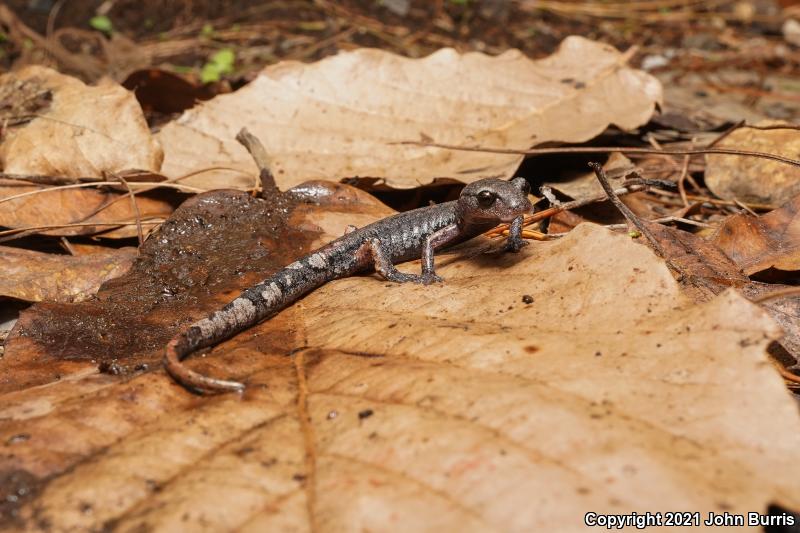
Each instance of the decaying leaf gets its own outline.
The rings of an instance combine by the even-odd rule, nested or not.
[[[35,228],[36,233],[61,236],[101,234],[105,237],[116,238],[132,237],[137,235],[136,219],[137,215],[127,193],[107,191],[91,188],[78,188],[70,189],[45,187],[21,181],[0,179],[0,226],[11,228]],[[159,196],[148,194],[136,194],[139,217],[145,233],[158,224],[173,211],[172,203]],[[2,199],[24,194],[28,195],[6,201]],[[41,191],[36,194],[26,194]]]
[[[714,194],[725,199],[737,199],[743,202],[761,203],[780,205],[787,202],[800,193],[800,168],[775,161],[759,158],[712,154],[706,156],[707,165],[705,175],[705,182]],[[718,144],[719,148],[734,148],[771,153],[795,159],[800,151],[800,132],[795,129],[783,129],[761,130],[744,127],[736,130]],[[761,121],[758,125],[773,125],[782,123]]]
[[[193,397],[159,373],[131,374],[127,380],[97,374],[88,362],[62,368],[61,380],[36,389],[7,385],[0,401],[0,439],[10,450],[0,458],[1,487],[24,494],[14,508],[14,523],[22,528],[149,530],[394,530],[425,526],[462,531],[581,531],[585,511],[618,513],[683,509],[737,513],[764,510],[769,502],[800,509],[800,469],[793,457],[800,444],[800,415],[765,356],[764,347],[781,332],[762,310],[730,290],[700,306],[683,297],[665,265],[646,248],[596,226],[582,225],[561,241],[530,244],[519,254],[484,254],[489,244],[479,241],[439,257],[439,271],[446,283],[427,287],[386,283],[371,275],[332,282],[274,318],[222,344],[190,364],[211,373],[244,379],[249,385],[244,396]],[[172,250],[170,271],[202,281],[184,301],[186,320],[232,297],[231,285],[251,284],[259,266],[239,278],[221,280],[216,257],[228,246],[230,255],[258,249],[259,235],[241,241],[212,239],[215,225],[191,226],[199,207],[222,215],[229,202],[210,194],[179,210],[145,252],[155,259]],[[350,215],[337,208],[337,192],[324,205],[288,208],[293,226],[313,231],[295,234],[304,249],[339,235]],[[57,347],[32,334],[38,306],[23,317],[0,365],[0,376],[7,376],[15,358],[28,358],[31,366],[53,363]],[[157,300],[144,320],[174,331],[177,306]],[[192,270],[204,238],[214,251],[209,288]],[[140,298],[146,302],[162,282],[149,283],[136,270],[106,288],[109,295],[124,283],[141,283]],[[278,248],[269,242],[260,259],[273,267],[302,253],[302,248]],[[224,193],[240,202],[232,212],[247,220],[247,196]],[[48,316],[53,320],[86,307],[70,306]],[[160,355],[160,348],[146,341],[143,349]],[[108,329],[111,345],[121,330]],[[328,230],[312,241],[314,227]]]
[[[10,297],[26,301],[53,301],[62,302],[79,301],[95,293],[103,282],[120,276],[129,268],[136,254],[136,248],[109,249],[105,251],[79,256],[62,255],[43,253],[16,248],[0,246],[0,296]]]
[[[715,234],[714,241],[727,255],[749,275],[772,268],[784,271],[793,271],[800,270],[800,218],[797,213],[800,209],[800,196],[796,196],[783,206],[758,217],[747,214],[738,214],[727,218]]]
[[[707,301],[728,287],[743,288],[749,284],[750,280],[730,258],[712,242],[708,241],[697,235],[675,228],[655,223],[642,221],[656,238],[666,257],[674,266],[680,269],[682,286],[695,301]]]
[[[230,95],[222,95],[189,111],[158,134],[165,151],[163,173],[172,177],[205,168],[227,167],[239,170],[206,172],[183,182],[198,187],[250,187],[255,168],[247,152],[234,141],[239,128],[246,127],[265,144],[278,185],[285,189],[307,179],[339,180],[350,177],[384,178],[391,187],[408,188],[428,183],[437,178],[450,178],[468,182],[488,176],[510,176],[520,164],[521,156],[465,152],[392,144],[404,141],[432,140],[441,143],[524,148],[551,141],[578,142],[590,139],[611,124],[630,129],[646,122],[661,98],[661,86],[652,76],[625,66],[628,57],[608,46],[579,37],[568,37],[554,55],[534,62],[514,50],[495,57],[444,49],[422,59],[408,59],[378,50],[361,49],[331,57],[310,65],[297,62],[283,62],[266,68],[250,85]]]
[[[4,172],[11,174],[75,177],[101,177],[104,172],[117,172],[130,169],[158,171],[164,156],[158,143],[151,135],[139,105],[132,93],[110,81],[104,81],[95,86],[88,86],[76,79],[39,66],[29,66],[20,70],[0,76],[0,101],[7,95],[15,94],[14,101],[19,103],[16,109],[4,110],[16,119],[27,118],[31,120],[9,128],[0,145],[0,164]],[[27,109],[24,94],[41,103],[36,109]]]

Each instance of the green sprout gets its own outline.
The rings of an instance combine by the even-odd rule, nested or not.
[[[201,71],[201,81],[205,83],[220,81],[222,75],[232,73],[235,60],[235,54],[233,50],[229,48],[225,48],[215,53],[210,57],[208,62],[204,65]]]
[[[89,22],[89,25],[96,30],[100,31],[107,34],[111,34],[113,31],[113,25],[111,21],[107,16],[103,15],[98,15],[91,18]]]
[[[208,23],[205,23],[202,28],[200,34],[203,38],[205,38],[209,39],[213,38],[215,32],[212,24]]]

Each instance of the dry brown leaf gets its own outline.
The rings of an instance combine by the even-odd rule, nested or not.
[[[21,181],[0,179],[0,226],[11,228],[40,228],[34,232],[49,235],[64,236],[101,234],[105,237],[116,238],[133,237],[137,235],[136,214],[127,193],[112,192],[90,188],[67,189],[46,187]],[[145,234],[161,221],[173,211],[172,203],[162,197],[151,194],[137,194],[136,199],[140,218],[143,222],[143,230]],[[4,198],[35,192],[43,192],[3,201]],[[47,227],[80,224],[76,226],[57,227],[48,231]]]
[[[800,270],[800,219],[797,214],[800,209],[800,195],[779,208],[757,217],[747,214],[739,214],[728,217],[714,235],[713,241],[719,247],[749,276],[772,268],[784,271],[793,271]]]
[[[523,148],[551,141],[580,142],[592,138],[613,123],[626,130],[647,122],[661,96],[661,86],[652,76],[625,66],[627,57],[607,45],[579,37],[568,37],[553,56],[533,62],[514,49],[494,58],[478,53],[461,54],[446,48],[422,59],[410,59],[371,49],[361,49],[331,57],[310,65],[297,62],[283,62],[266,68],[251,84],[233,94],[218,97],[190,111],[166,127],[158,135],[166,153],[162,173],[173,177],[209,167],[233,167],[241,172],[206,172],[183,182],[206,189],[224,187],[249,188],[256,170],[249,155],[235,140],[236,133],[245,126],[266,146],[279,187],[284,189],[308,179],[338,180],[350,177],[384,178],[389,186],[409,189],[441,177],[468,182],[488,176],[510,176],[522,161],[522,156],[463,152],[390,144],[395,142],[429,140],[442,143]]]
[[[54,301],[61,302],[80,301],[96,293],[100,285],[106,281],[120,276],[127,271],[136,255],[136,249],[131,247],[77,256],[50,254],[15,248],[0,246],[0,296],[10,297],[27,301]]]
[[[560,241],[532,244],[516,255],[486,255],[480,242],[438,260],[446,283],[428,287],[388,284],[370,276],[332,282],[283,313],[221,345],[193,365],[248,380],[245,397],[193,398],[159,374],[144,374],[122,382],[77,367],[50,386],[11,392],[0,397],[0,439],[10,451],[0,457],[0,476],[12,490],[27,486],[14,523],[27,529],[206,530],[342,530],[582,531],[585,512],[698,511],[763,512],[770,501],[800,509],[800,469],[793,457],[800,446],[800,415],[765,356],[764,347],[781,333],[764,312],[730,290],[701,306],[687,301],[661,260],[626,236],[584,224]],[[334,234],[341,230],[342,213],[310,219]]]
[[[23,104],[4,112],[14,115],[33,116],[32,121],[9,128],[0,145],[0,164],[4,172],[11,174],[74,177],[101,177],[104,172],[117,172],[130,169],[158,171],[163,158],[163,153],[158,143],[151,135],[141,109],[133,94],[112,81],[104,81],[96,86],[88,86],[76,79],[41,66],[29,66],[20,70],[0,76],[0,100],[13,94],[15,102],[26,103],[26,96],[46,105],[37,109],[26,109]]]
[[[705,182],[714,194],[722,198],[747,202],[780,205],[787,202],[800,193],[800,167],[760,158],[713,154],[706,156]],[[736,148],[771,153],[795,159],[800,151],[800,131],[789,129],[761,130],[741,127],[733,132],[717,145],[721,148]],[[763,121],[757,125],[772,125],[783,123]]]

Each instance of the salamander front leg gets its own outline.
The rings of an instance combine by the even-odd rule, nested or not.
[[[435,249],[446,244],[458,236],[460,231],[456,223],[443,228],[427,237],[422,249],[421,257],[422,261],[422,270],[421,275],[406,274],[398,271],[392,263],[388,254],[378,239],[372,239],[366,244],[372,256],[376,271],[389,281],[398,282],[413,282],[427,285],[437,282],[443,282],[442,278],[436,275],[434,268],[434,253]]]
[[[519,216],[514,218],[510,225],[508,237],[502,249],[503,252],[511,252],[516,253],[520,251],[522,247],[528,245],[529,243],[522,239],[522,232],[523,216]]]

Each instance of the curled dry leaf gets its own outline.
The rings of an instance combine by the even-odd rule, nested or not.
[[[739,214],[728,217],[714,235],[713,241],[747,274],[752,275],[772,268],[784,271],[793,271],[800,270],[800,218],[797,213],[800,209],[800,196],[796,196],[790,201],[779,208],[760,216],[754,216],[747,214]]]
[[[699,306],[682,295],[667,268],[646,248],[598,227],[583,224],[561,241],[530,244],[520,254],[488,255],[486,242],[472,243],[438,259],[445,283],[427,287],[386,283],[370,275],[332,282],[274,318],[239,335],[189,363],[208,372],[247,380],[245,397],[194,398],[159,373],[142,374],[122,381],[75,366],[49,387],[9,388],[0,398],[0,438],[12,451],[0,457],[1,488],[24,493],[13,510],[20,528],[151,530],[404,530],[428,527],[464,531],[581,531],[586,510],[617,513],[683,509],[735,513],[764,510],[769,502],[800,509],[800,469],[793,457],[800,444],[800,415],[765,356],[764,348],[780,331],[764,312],[730,290]],[[153,242],[155,257],[174,250],[168,269],[195,277],[197,247],[176,249],[175,244],[198,246],[214,235],[214,223],[192,235],[178,236],[198,214],[189,205]],[[331,204],[287,208],[294,228],[306,227],[312,232],[296,234],[304,250],[338,235],[351,218],[331,194]],[[183,315],[188,320],[232,297],[231,284],[251,284],[257,265],[246,263],[253,270],[241,277],[189,288]],[[56,351],[25,331],[34,324],[32,312],[22,317],[0,373],[7,376],[11,358],[51,364]],[[175,330],[175,319],[164,300],[155,303],[145,320]],[[213,262],[225,242],[233,254],[255,246],[260,237],[233,240],[212,238]],[[269,245],[262,257],[273,269],[303,252]],[[195,208],[223,210],[228,203],[207,195],[197,198]],[[238,214],[258,209],[241,195]],[[315,227],[328,229],[311,243]]]
[[[151,135],[141,109],[133,94],[111,81],[104,81],[96,86],[88,86],[76,79],[39,66],[30,66],[23,69],[0,76],[0,100],[6,95],[15,94],[14,101],[19,104],[7,112],[32,119],[9,128],[0,145],[0,160],[4,172],[11,174],[77,177],[101,177],[104,172],[116,172],[131,169],[139,169],[157,172],[164,157],[159,144]],[[35,99],[40,104],[31,110],[23,104]]]
[[[50,254],[9,247],[0,246],[0,296],[10,297],[26,301],[52,301],[61,302],[80,301],[96,293],[101,284],[110,279],[118,277],[127,271],[136,255],[136,248],[108,249],[106,251],[77,256]]]
[[[775,161],[758,158],[711,154],[706,156],[705,182],[714,194],[725,199],[737,199],[743,202],[761,203],[780,205],[787,202],[800,193],[800,168]],[[789,129],[760,130],[745,127],[735,130],[717,145],[722,148],[735,148],[772,153],[795,159],[800,151],[800,131]],[[778,125],[783,123],[762,121],[757,125]]]
[[[757,299],[775,291],[779,291],[787,287],[779,284],[767,284],[750,280],[741,267],[725,254],[715,242],[707,240],[697,235],[675,228],[649,222],[644,222],[655,237],[670,262],[679,269],[681,275],[680,286],[684,293],[696,302],[707,302],[728,288],[733,287],[739,290],[749,299]],[[800,361],[800,299],[794,296],[773,299],[761,305],[783,330],[783,334],[777,342],[770,345],[770,352],[780,351],[785,355],[780,361],[787,366],[793,366],[796,361]]]
[[[21,181],[0,179],[0,225],[9,228],[36,228],[34,232],[48,235],[65,236],[101,234],[105,237],[116,238],[133,237],[137,235],[136,219],[137,214],[132,205],[128,194],[87,187],[83,188],[63,189],[40,186]],[[150,194],[137,194],[136,199],[139,213],[145,234],[173,211],[172,203],[163,196]],[[42,192],[4,201],[2,199],[37,191]]]
[[[389,186],[409,189],[441,177],[469,182],[489,176],[509,177],[522,161],[522,156],[452,151],[391,143],[431,140],[442,143],[523,148],[551,141],[578,142],[590,139],[611,124],[630,129],[647,122],[661,96],[661,86],[652,76],[625,66],[627,57],[608,46],[579,37],[568,37],[553,56],[533,62],[516,50],[494,57],[478,53],[461,54],[446,48],[422,59],[409,59],[378,50],[364,49],[348,52],[311,64],[284,62],[266,68],[251,84],[233,94],[218,97],[190,111],[166,127],[158,135],[166,153],[162,173],[174,177],[208,167],[231,167],[241,172],[207,172],[183,181],[190,185],[207,188],[229,187],[250,188],[255,168],[246,151],[234,139],[240,128],[247,127],[266,146],[278,185],[285,189],[307,179],[339,180],[350,177],[384,178]]]

